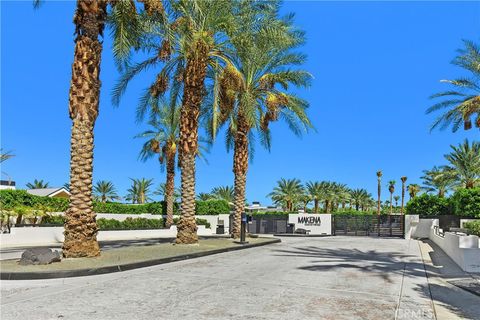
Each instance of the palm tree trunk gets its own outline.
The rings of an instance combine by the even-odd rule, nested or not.
[[[390,192],[391,193],[390,198],[390,214],[394,213],[393,212],[393,199],[392,201],[393,194],[394,193]]]
[[[377,216],[380,216],[381,210],[381,183],[380,179],[378,179],[377,194],[378,194],[377,209]]]
[[[165,225],[168,229],[173,223],[173,216],[174,194],[174,187],[175,165],[175,154],[168,153],[167,156],[167,172],[165,192],[166,212],[166,221]]]
[[[405,190],[405,181],[402,181],[402,191],[401,198],[402,196],[401,203],[401,214],[403,215],[404,210],[404,206]]]
[[[98,112],[100,88],[100,79],[99,79],[102,44],[97,38],[102,35],[106,14],[107,1],[97,0],[78,1],[74,20],[77,36],[75,40],[74,61],[72,67],[72,75],[69,100],[69,114],[73,122],[71,136],[70,185],[70,202],[66,214],[63,249],[63,257],[92,257],[101,254],[96,237],[97,233],[96,215],[93,210],[92,193],[93,151],[94,142],[93,129]]]
[[[234,215],[231,232],[232,238],[239,238],[240,236],[241,215],[244,211],[245,203],[246,177],[248,166],[249,155],[248,144],[248,127],[243,116],[239,114],[238,121],[237,131],[235,135],[234,156],[233,173],[234,171],[234,190],[235,188]]]
[[[207,68],[208,48],[207,44],[197,39],[197,43],[193,45],[193,51],[188,55],[186,68],[184,74],[184,92],[181,110],[180,131],[180,145],[181,191],[182,195],[181,208],[181,218],[177,226],[177,234],[176,243],[189,244],[198,242],[197,229],[195,218],[195,159],[198,147],[198,119],[201,105],[205,91],[204,84]]]
[[[314,199],[314,212],[317,213],[318,213],[319,201],[318,199]]]

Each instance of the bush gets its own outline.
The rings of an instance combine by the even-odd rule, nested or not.
[[[476,235],[480,237],[480,221],[472,221],[464,223],[464,227],[469,230],[469,233]]]
[[[460,189],[451,197],[452,207],[453,205],[454,214],[460,216],[476,217],[480,218],[480,188],[473,189]]]
[[[230,212],[230,206],[228,202],[224,200],[220,200],[212,199],[213,200],[201,201],[197,201],[196,204],[196,215],[208,215],[229,214]]]
[[[160,229],[164,227],[164,223],[163,219],[133,218],[129,217],[122,221],[113,219],[109,219],[101,218],[97,219],[97,224],[100,230],[141,230],[156,229]]]
[[[246,214],[254,216],[269,215],[275,215],[282,216],[290,214],[288,213],[290,212],[274,211],[257,211],[255,212],[248,213]]]
[[[61,198],[54,198],[44,197],[32,195],[28,193],[24,190],[0,190],[0,207],[3,209],[10,210],[16,207],[23,206],[33,208],[46,207],[50,208],[53,212],[64,212],[68,207],[69,199]]]
[[[46,224],[63,225],[65,222],[65,216],[55,215],[46,215],[42,217],[41,224]]]
[[[406,206],[406,214],[425,216],[432,216],[453,214],[452,207],[449,198],[441,198],[436,195],[423,194],[409,201]]]
[[[331,213],[334,215],[375,215],[378,213],[375,211],[359,211],[352,209],[347,209],[349,210],[337,211]],[[386,214],[386,212],[381,212],[381,214]]]

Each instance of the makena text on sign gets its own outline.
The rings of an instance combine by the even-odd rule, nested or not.
[[[311,217],[305,216],[299,216],[298,218],[298,222],[299,224],[303,224],[306,226],[320,226],[321,224],[321,220],[320,216],[309,216]]]

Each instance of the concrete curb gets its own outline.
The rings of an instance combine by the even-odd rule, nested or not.
[[[335,235],[322,235],[314,234],[316,235],[300,234],[274,234],[275,237],[332,237]]]
[[[169,257],[123,264],[97,268],[73,270],[67,270],[47,272],[0,272],[0,280],[30,280],[45,279],[64,278],[97,275],[116,272],[120,272],[140,268],[163,264],[178,261],[202,257],[227,252],[257,247],[281,242],[281,239],[272,239],[267,241],[259,243],[240,245],[232,247],[200,252]]]

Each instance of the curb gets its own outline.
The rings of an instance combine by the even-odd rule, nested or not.
[[[143,261],[97,268],[73,270],[67,270],[47,272],[0,272],[0,280],[32,280],[45,279],[64,278],[97,275],[130,270],[157,265],[173,262],[196,258],[222,253],[257,247],[281,242],[281,239],[274,239],[259,243],[242,245],[226,248],[194,253]]]
[[[274,236],[279,237],[332,237],[335,235],[327,235],[317,234],[313,235],[303,234],[274,234]]]

